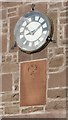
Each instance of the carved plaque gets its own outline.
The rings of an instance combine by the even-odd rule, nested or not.
[[[46,103],[46,60],[40,60],[38,61],[26,62],[20,63],[20,106],[29,106],[38,105],[42,105]]]

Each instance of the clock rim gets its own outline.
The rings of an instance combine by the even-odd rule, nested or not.
[[[40,12],[40,11],[31,11],[26,13],[26,14],[21,17],[20,18],[17,22],[15,26],[15,29],[14,29],[14,37],[15,37],[15,40],[18,46],[23,51],[29,53],[35,52],[37,51],[40,49],[46,44],[46,41],[49,35],[50,36],[50,33],[51,33],[51,23],[50,20],[48,16]],[[48,36],[45,36],[44,40],[43,41],[45,42],[41,45],[40,46],[37,46],[37,47],[35,46],[35,49],[26,49],[26,48],[24,48],[18,45],[18,42],[17,42],[18,41],[16,37],[16,31],[19,31],[19,30],[17,30],[18,27],[20,28],[20,26],[21,26],[22,22],[24,22],[24,20],[25,18],[28,17],[29,14],[35,14],[36,13],[36,14],[38,13],[39,15],[41,15],[41,17],[46,18],[46,21],[49,21],[47,23],[48,24]],[[45,20],[45,19],[44,19]]]

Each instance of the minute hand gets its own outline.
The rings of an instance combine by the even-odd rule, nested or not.
[[[32,31],[34,35],[35,33],[45,22],[44,22],[42,23],[33,31]]]

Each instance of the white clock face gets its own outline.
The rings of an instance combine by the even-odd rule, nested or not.
[[[20,18],[15,27],[14,36],[15,34],[16,41],[19,47],[23,50],[29,52],[33,52],[37,50],[43,46],[46,42],[46,40],[50,33],[51,28],[50,23],[48,17],[47,17],[39,12],[32,11],[28,13],[24,16]]]

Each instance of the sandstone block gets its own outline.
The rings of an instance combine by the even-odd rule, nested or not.
[[[66,98],[66,89],[51,89],[53,90],[48,90],[47,94],[48,98]]]
[[[60,100],[62,101],[54,101],[48,102],[46,108],[44,109],[48,110],[53,109],[53,110],[57,110],[58,108],[58,110],[62,109],[66,109],[66,101],[64,100],[65,101]]]
[[[15,106],[11,106],[9,107],[5,107],[5,114],[19,114],[19,107]]]
[[[49,88],[52,88],[55,87],[53,88],[58,87],[66,87],[66,70],[63,70],[62,72],[50,74],[49,76],[48,85]]]
[[[2,66],[2,72],[6,73],[11,72],[17,72],[19,70],[19,66],[18,63],[3,63]]]
[[[63,55],[58,57],[57,56],[52,58],[52,59],[49,60],[49,68],[61,67],[64,63],[64,59]]]
[[[3,74],[2,77],[2,91],[4,92],[13,90],[12,89],[12,74]]]

